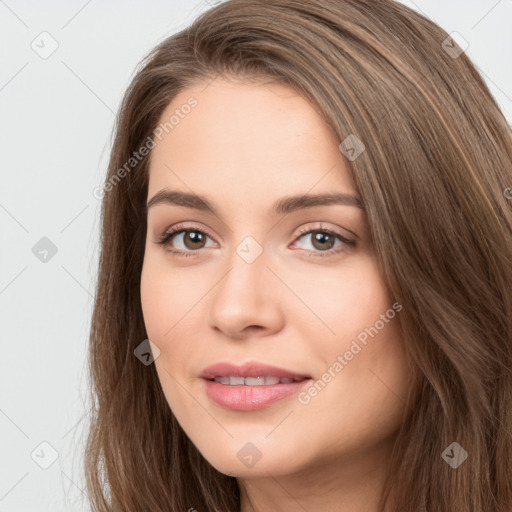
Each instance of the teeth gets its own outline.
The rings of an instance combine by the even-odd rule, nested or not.
[[[263,377],[246,377],[245,380],[245,385],[252,386],[256,386],[265,385],[265,378]]]
[[[225,385],[238,386],[242,385],[251,386],[273,385],[297,382],[305,379],[300,378],[294,379],[285,377],[281,378],[275,376],[259,377],[251,377],[229,376],[223,376],[221,377],[216,377],[213,379],[214,381]]]

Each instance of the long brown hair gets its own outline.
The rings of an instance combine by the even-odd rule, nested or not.
[[[185,511],[190,509],[227,512],[240,510],[240,491],[236,478],[219,473],[200,454],[178,424],[163,395],[154,365],[143,365],[133,352],[147,338],[140,303],[140,280],[146,233],[145,203],[147,196],[149,155],[125,165],[152,138],[163,110],[178,93],[191,84],[207,83],[219,75],[250,80],[266,79],[290,86],[314,104],[342,142],[352,134],[365,144],[365,150],[348,164],[366,211],[377,261],[390,290],[403,307],[398,322],[418,384],[410,394],[410,411],[400,430],[380,505],[394,504],[392,510],[450,512],[505,512],[512,508],[512,131],[488,88],[467,57],[440,27],[404,5],[388,0],[229,0],[199,16],[191,26],[162,41],[142,62],[125,95],[116,120],[115,137],[103,193],[101,253],[90,339],[91,418],[85,456],[86,482],[93,510],[98,512]],[[455,441],[468,453],[468,459],[455,469],[441,455]]]

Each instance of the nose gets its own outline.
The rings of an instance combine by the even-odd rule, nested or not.
[[[266,336],[280,330],[283,324],[283,296],[284,288],[282,284],[268,265],[270,263],[264,251],[252,261],[241,252],[234,251],[233,256],[226,265],[226,270],[212,290],[209,295],[209,327],[214,329],[233,339],[241,339],[257,336]]]

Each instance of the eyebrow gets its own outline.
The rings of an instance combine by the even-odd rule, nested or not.
[[[353,206],[365,211],[365,209],[360,199],[356,196],[344,193],[326,193],[311,195],[306,194],[284,197],[276,201],[272,207],[271,212],[274,216],[290,213],[302,209],[320,206],[336,205]],[[218,216],[218,211],[216,207],[203,196],[193,193],[189,193],[162,189],[153,196],[148,202],[146,206],[146,211],[159,204],[175,205],[203,211],[209,211]]]

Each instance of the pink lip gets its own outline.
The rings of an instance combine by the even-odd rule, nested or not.
[[[306,379],[311,377],[309,375],[291,371],[281,368],[256,362],[249,362],[238,366],[227,362],[221,362],[208,367],[204,369],[200,377],[206,379],[211,379],[222,376],[241,376],[245,377],[252,376],[258,376],[262,377],[271,376],[291,378],[302,378]]]
[[[228,363],[220,363],[206,368],[200,376],[204,379],[207,397],[219,405],[230,410],[249,411],[262,409],[280,400],[297,393],[311,381],[311,376],[294,372],[276,367],[253,362],[238,366]],[[241,385],[237,386],[226,385],[213,381],[212,378],[221,376],[255,376],[262,377],[271,376],[291,378],[301,378],[305,380],[289,383],[283,383],[272,385],[250,386]]]

